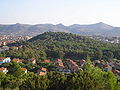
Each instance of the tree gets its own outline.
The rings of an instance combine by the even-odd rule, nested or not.
[[[103,55],[102,51],[99,49],[98,48],[95,52],[94,57],[95,60],[101,60]]]
[[[64,56],[66,54],[62,51],[58,51],[58,58],[61,58],[61,60]]]
[[[49,85],[49,81],[46,76],[39,76],[33,73],[28,73],[23,76],[25,78],[24,82],[20,85],[20,90],[46,90],[47,89]]]
[[[62,73],[58,72],[49,72],[48,74],[48,78],[50,81],[50,83],[49,90],[54,90],[52,89],[57,90],[64,90],[65,88],[65,84],[64,86],[66,78]]]
[[[8,68],[9,72],[8,73],[16,77],[22,76],[21,75],[25,72],[22,71],[21,67],[18,63],[14,62],[11,62],[9,67]]]
[[[105,58],[107,59],[111,59],[115,56],[114,55],[111,51],[105,51],[104,54]]]

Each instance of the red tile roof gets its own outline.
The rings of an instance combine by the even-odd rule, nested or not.
[[[62,59],[57,59],[56,61],[58,62],[62,62]]]
[[[50,63],[52,61],[48,60],[44,60],[40,62],[44,63]]]
[[[46,72],[38,72],[37,74],[41,76],[45,76],[46,74]]]
[[[2,61],[7,58],[5,57],[0,57],[0,61]]]
[[[23,70],[21,71],[26,71],[28,69],[24,68],[20,68]]]
[[[0,60],[5,59],[7,58],[5,57],[0,57]]]
[[[42,71],[47,71],[47,69],[42,67],[43,68],[38,69]]]
[[[3,71],[8,68],[2,67],[1,66],[0,71]]]
[[[64,65],[62,61],[62,59],[57,59],[55,63],[56,63],[56,65],[60,67],[64,67]]]
[[[109,67],[109,65],[107,64],[103,64],[104,69],[105,68]]]
[[[14,59],[11,61],[14,61],[18,63],[22,62],[22,60],[18,59]]]
[[[9,48],[17,49],[19,48],[15,46]]]

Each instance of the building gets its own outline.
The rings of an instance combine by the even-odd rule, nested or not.
[[[21,62],[23,61],[18,58],[15,58],[11,60],[18,63],[23,63]]]
[[[21,68],[23,72],[24,71],[26,73],[27,73],[27,69],[25,68]]]
[[[77,63],[72,60],[67,60],[67,63],[72,72],[77,72],[79,69],[79,65],[78,67]]]
[[[51,61],[49,60],[45,60],[41,61],[41,63],[51,63]]]
[[[87,62],[83,59],[81,60],[80,61],[80,66],[83,67],[86,63]]]
[[[37,74],[41,76],[45,76],[47,73],[47,69],[42,67],[43,68],[41,68],[37,70]]]
[[[104,71],[111,71],[112,69],[112,67],[111,66],[107,64],[103,64],[102,67]]]
[[[16,46],[12,46],[11,48],[10,46],[10,49],[17,50],[20,48]]]
[[[100,67],[101,65],[101,61],[99,60],[94,60],[93,63],[94,66],[96,66]]]
[[[61,59],[57,59],[55,62],[56,66],[61,67],[59,68],[64,68],[64,65]]]
[[[111,66],[115,63],[111,60],[108,60],[107,64]]]
[[[114,63],[113,66],[114,68],[120,70],[120,63]]]
[[[4,63],[9,63],[11,61],[10,57],[0,57],[0,65],[2,65]]]
[[[7,46],[2,46],[1,50],[2,49],[4,50],[2,51],[9,50],[9,47]]]
[[[64,67],[64,65],[62,61],[62,59],[57,59],[55,62],[57,69],[57,70],[62,71],[63,71]]]
[[[2,45],[5,46],[6,44],[6,42],[2,42],[1,46]]]
[[[3,67],[0,67],[0,72],[4,72],[2,73],[7,74],[8,71],[7,68]]]
[[[119,78],[120,78],[120,71],[118,70],[112,70],[113,73]]]
[[[32,58],[27,60],[29,61],[29,64],[34,65],[36,64],[36,59]]]

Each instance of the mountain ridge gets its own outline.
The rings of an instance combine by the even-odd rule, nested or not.
[[[98,23],[85,25],[75,24],[67,26],[64,25],[60,23],[61,24],[55,24],[57,25],[51,24],[34,24],[36,25],[25,24],[15,23],[17,24],[6,25],[0,24],[0,35],[11,35],[20,36],[18,35],[25,36],[23,35],[35,36],[39,34],[41,34],[45,32],[51,31],[52,32],[64,32],[78,34],[85,36],[97,35],[106,36],[119,36],[120,34],[120,27],[116,27],[106,24],[102,22],[100,22]]]

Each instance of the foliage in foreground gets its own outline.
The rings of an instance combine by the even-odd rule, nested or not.
[[[120,90],[120,82],[112,72],[105,72],[100,69],[101,68],[94,67],[87,65],[84,67],[84,71],[78,71],[78,73],[63,74],[59,72],[47,72],[49,73],[45,76],[39,76],[31,72],[30,72],[26,74],[21,73],[17,72],[21,75],[17,76],[10,74],[6,74],[0,73],[0,89],[7,90]]]

